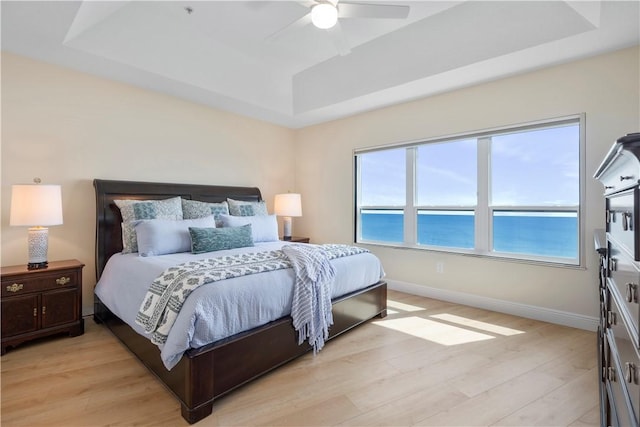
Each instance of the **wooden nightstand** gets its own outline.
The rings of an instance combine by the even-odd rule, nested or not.
[[[2,267],[0,271],[2,285],[1,294],[1,354],[5,354],[7,347],[14,346],[33,339],[60,333],[67,333],[71,336],[81,335],[84,331],[84,323],[82,317],[82,269],[85,265],[76,260],[50,262],[47,269],[28,270],[26,265]]]
[[[289,239],[281,238],[282,241],[300,243],[309,243],[311,238],[307,237],[293,236]]]

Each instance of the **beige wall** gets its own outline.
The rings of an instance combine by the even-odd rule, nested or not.
[[[592,250],[591,233],[603,223],[602,187],[590,177],[615,138],[627,132],[640,130],[639,48],[635,48],[492,82],[295,131],[18,56],[2,52],[2,184],[1,265],[24,264],[27,259],[25,227],[8,227],[10,184],[30,182],[36,175],[45,182],[63,185],[64,225],[50,228],[49,260],[76,258],[84,262],[84,313],[92,312],[92,290],[95,283],[94,257],[95,209],[92,182],[93,178],[260,186],[271,210],[274,193],[295,189],[303,194],[304,217],[294,219],[294,233],[311,237],[316,242],[352,242],[353,228],[352,198],[353,149],[457,133],[585,112],[587,127],[586,173],[587,177],[585,250],[588,270],[556,268],[425,251],[370,247],[382,260],[389,280],[588,316],[597,316],[596,270],[597,260]],[[436,262],[444,263],[444,273],[436,274]]]
[[[271,212],[274,194],[294,188],[294,132],[289,129],[213,109],[167,96],[2,52],[2,169],[1,262],[3,266],[25,264],[27,260],[26,227],[9,227],[10,188],[13,183],[31,183],[34,177],[40,177],[44,183],[62,184],[64,225],[50,227],[49,260],[76,258],[85,263],[84,276],[83,308],[85,313],[92,312],[93,290],[95,283],[94,249],[95,221],[95,200],[92,182],[93,178],[128,180],[259,186]]]
[[[353,233],[353,149],[441,136],[586,112],[586,230],[584,246],[587,256],[587,270],[557,268],[436,252],[371,246],[371,250],[381,258],[389,279],[434,288],[592,317],[597,316],[597,259],[593,250],[592,236],[594,228],[603,227],[602,185],[590,177],[616,138],[626,133],[640,130],[639,48],[635,47],[605,55],[512,77],[307,128],[297,131],[296,158],[297,190],[304,195],[304,217],[296,221],[297,232],[308,235],[316,242],[351,242]],[[437,262],[444,263],[444,273],[436,273]]]

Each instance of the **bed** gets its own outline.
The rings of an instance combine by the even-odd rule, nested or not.
[[[195,423],[212,413],[214,401],[246,383],[310,351],[312,347],[305,342],[300,346],[290,316],[285,316],[245,331],[220,339],[197,348],[188,349],[173,368],[168,370],[164,364],[158,347],[120,318],[96,295],[93,320],[104,325],[173,393],[180,403],[182,416],[188,423]],[[95,179],[94,184],[96,200],[96,274],[99,281],[109,259],[122,251],[123,246],[120,211],[113,201],[118,199],[147,200],[159,200],[179,196],[186,199],[212,203],[220,202],[229,198],[244,201],[261,201],[262,197],[259,188],[103,180]],[[329,340],[372,318],[386,316],[387,286],[383,280],[378,280],[358,289],[332,299],[333,326],[329,329]]]

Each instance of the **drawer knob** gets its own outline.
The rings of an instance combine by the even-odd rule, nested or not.
[[[68,277],[64,277],[64,276],[57,279],[56,278],[56,282],[57,284],[62,286],[67,284],[72,280]]]
[[[14,293],[19,291],[23,289],[23,284],[15,283],[11,285],[6,287],[6,289],[8,292],[12,292]]]
[[[614,258],[609,258],[608,263],[608,270],[611,271],[616,271],[617,264],[617,260]]]
[[[637,290],[638,285],[634,283],[630,282],[626,284],[626,301],[630,303],[638,303],[638,299]]]
[[[625,365],[625,379],[627,383],[632,384],[638,384],[638,381],[636,373],[636,365],[630,362],[626,362]]]
[[[607,379],[612,382],[615,382],[616,380],[616,376],[615,369],[612,367],[608,367],[607,370]]]
[[[620,176],[620,181],[629,180],[633,179],[634,178],[631,174],[630,176]]]
[[[609,327],[613,326],[617,324],[617,320],[616,313],[611,311],[610,310],[607,314],[607,322]]]
[[[631,230],[631,220],[632,214],[629,212],[625,212],[622,214],[623,220],[623,231],[626,231]]]

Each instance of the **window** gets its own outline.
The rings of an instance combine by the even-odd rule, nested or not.
[[[360,235],[364,240],[384,242],[402,243],[404,238],[404,211],[406,196],[406,149],[390,149],[382,151],[373,152],[358,160],[360,173],[359,177],[360,199],[364,207],[359,213]]]
[[[415,148],[415,158],[417,221],[417,244],[422,245],[473,249],[475,240],[475,210],[477,203],[477,146],[474,139],[464,139],[439,143],[425,144]]]
[[[582,181],[582,115],[518,126],[453,137],[373,149],[356,151],[356,242],[382,244],[575,265],[580,265],[580,232]]]

